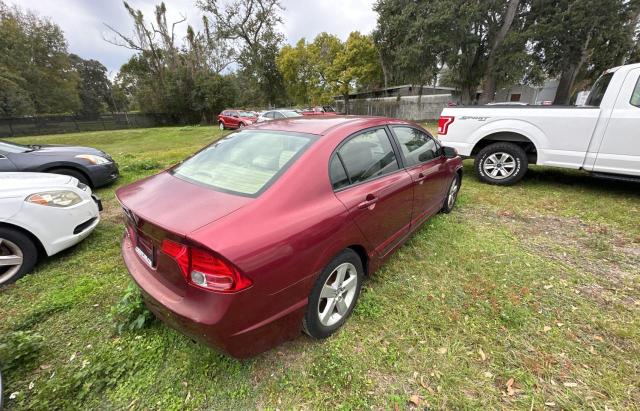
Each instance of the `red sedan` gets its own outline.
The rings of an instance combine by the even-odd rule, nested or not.
[[[287,119],[255,125],[217,141],[171,169],[119,189],[116,194],[123,207],[127,222],[122,251],[126,266],[141,289],[149,309],[164,322],[187,335],[237,357],[249,357],[297,336],[301,330],[316,338],[327,338],[347,320],[357,301],[363,281],[429,217],[440,211],[450,212],[455,202],[462,178],[462,162],[453,149],[442,147],[429,133],[416,124],[396,119],[330,116]]]

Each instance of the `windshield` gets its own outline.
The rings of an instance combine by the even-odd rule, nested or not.
[[[26,146],[0,141],[0,151],[2,151],[10,153],[23,153],[31,150],[30,149],[30,148]]]
[[[285,117],[289,118],[298,117],[302,117],[302,115],[294,111],[283,111],[281,112]]]
[[[254,117],[255,115],[253,113],[244,111],[240,111],[239,113],[241,117]]]
[[[614,73],[607,73],[600,77],[596,82],[592,88],[587,99],[586,104],[588,106],[592,106],[599,107],[601,103],[605,93],[612,79]]]
[[[184,162],[173,170],[173,175],[183,179],[225,191],[251,196],[256,195],[278,177],[312,142],[313,136],[304,134],[251,130],[236,133],[211,145]]]

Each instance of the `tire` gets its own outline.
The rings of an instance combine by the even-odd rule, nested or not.
[[[328,337],[338,330],[350,316],[357,302],[361,290],[364,273],[362,262],[357,254],[352,249],[346,249],[339,254],[327,265],[318,278],[309,296],[307,308],[303,321],[303,330],[311,337],[317,339],[323,339]],[[343,283],[338,284],[340,273],[344,268]],[[327,291],[338,297],[329,298],[324,296]],[[346,307],[339,311],[338,306]],[[354,281],[345,285],[349,281]]]
[[[445,197],[443,205],[441,212],[447,214],[451,212],[455,205],[457,198],[461,185],[461,181],[460,174],[456,173],[455,176],[449,186],[446,197]]]
[[[58,174],[65,175],[76,178],[80,182],[93,188],[93,184],[89,180],[85,174],[77,170],[69,168],[56,168],[45,171],[48,173]]]
[[[36,246],[30,238],[22,232],[8,228],[0,228],[0,259],[3,257],[16,256],[22,259],[19,266],[15,265],[8,266],[0,265],[0,286],[10,284],[14,282],[32,270],[36,263],[38,258],[38,252]]]
[[[219,128],[222,132],[223,131],[225,130],[225,126],[223,122],[221,120],[219,123]]]
[[[239,129],[243,129],[245,126],[245,124],[241,122],[238,127]]]
[[[523,178],[528,168],[528,160],[526,152],[519,146],[513,143],[499,142],[490,145],[484,148],[477,154],[474,165],[476,174],[480,180],[486,183],[497,185],[513,185]]]

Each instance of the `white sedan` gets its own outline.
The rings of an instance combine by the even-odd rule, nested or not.
[[[256,122],[260,123],[263,122],[278,119],[291,118],[302,117],[302,115],[296,111],[292,110],[268,110],[270,111],[265,111],[261,113],[258,117]]]
[[[88,236],[99,223],[100,200],[93,195],[90,188],[73,177],[44,173],[7,173],[0,173],[0,286],[14,282],[32,269],[40,257],[53,255],[78,243]]]

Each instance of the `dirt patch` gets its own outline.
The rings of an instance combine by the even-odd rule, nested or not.
[[[477,208],[463,210],[473,219],[491,225],[499,225],[507,228],[521,241],[522,245],[541,257],[552,260],[563,266],[581,273],[585,283],[576,285],[577,292],[601,305],[609,305],[622,302],[631,309],[639,308],[640,292],[638,288],[640,269],[640,242],[604,224],[587,223],[577,218],[543,215],[521,215],[509,210],[497,211]]]

